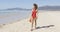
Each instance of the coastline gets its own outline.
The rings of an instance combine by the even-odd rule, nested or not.
[[[60,32],[60,24],[59,26],[60,22],[60,11],[53,11],[55,12],[49,11],[45,11],[47,12],[39,12],[38,14],[37,25],[37,29],[32,31],[33,32]],[[30,31],[31,27],[31,23],[29,21],[29,17],[26,19],[24,19],[16,21],[16,22],[4,25],[1,29],[0,27],[0,32],[32,32]]]

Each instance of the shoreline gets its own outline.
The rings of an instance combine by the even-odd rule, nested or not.
[[[50,11],[52,12],[39,12],[37,22],[37,29],[32,31],[33,32],[60,32],[60,24],[59,26],[60,22],[60,12],[54,12]],[[6,25],[1,28],[0,27],[0,32],[31,32],[30,30],[31,28],[31,23],[29,21],[29,16],[28,18],[20,20],[17,21]],[[4,30],[5,31],[3,31],[3,30]]]

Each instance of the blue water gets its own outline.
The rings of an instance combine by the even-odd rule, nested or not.
[[[0,11],[0,24],[11,23],[9,22],[14,22],[19,20],[28,18],[31,13],[31,11],[24,11],[12,10],[8,10],[4,11]]]

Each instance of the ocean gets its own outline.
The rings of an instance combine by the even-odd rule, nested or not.
[[[5,10],[1,11],[0,9],[0,24],[4,24],[14,22],[20,20],[25,19],[29,17],[31,13],[31,11],[27,11],[21,10],[22,11],[18,10]]]

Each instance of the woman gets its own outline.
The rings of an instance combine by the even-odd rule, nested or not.
[[[31,25],[32,23],[31,28],[31,32],[33,29],[33,25],[35,22],[35,28],[36,30],[36,26],[37,22],[36,24],[37,16],[37,11],[38,7],[37,4],[33,4],[32,14],[30,19]]]

